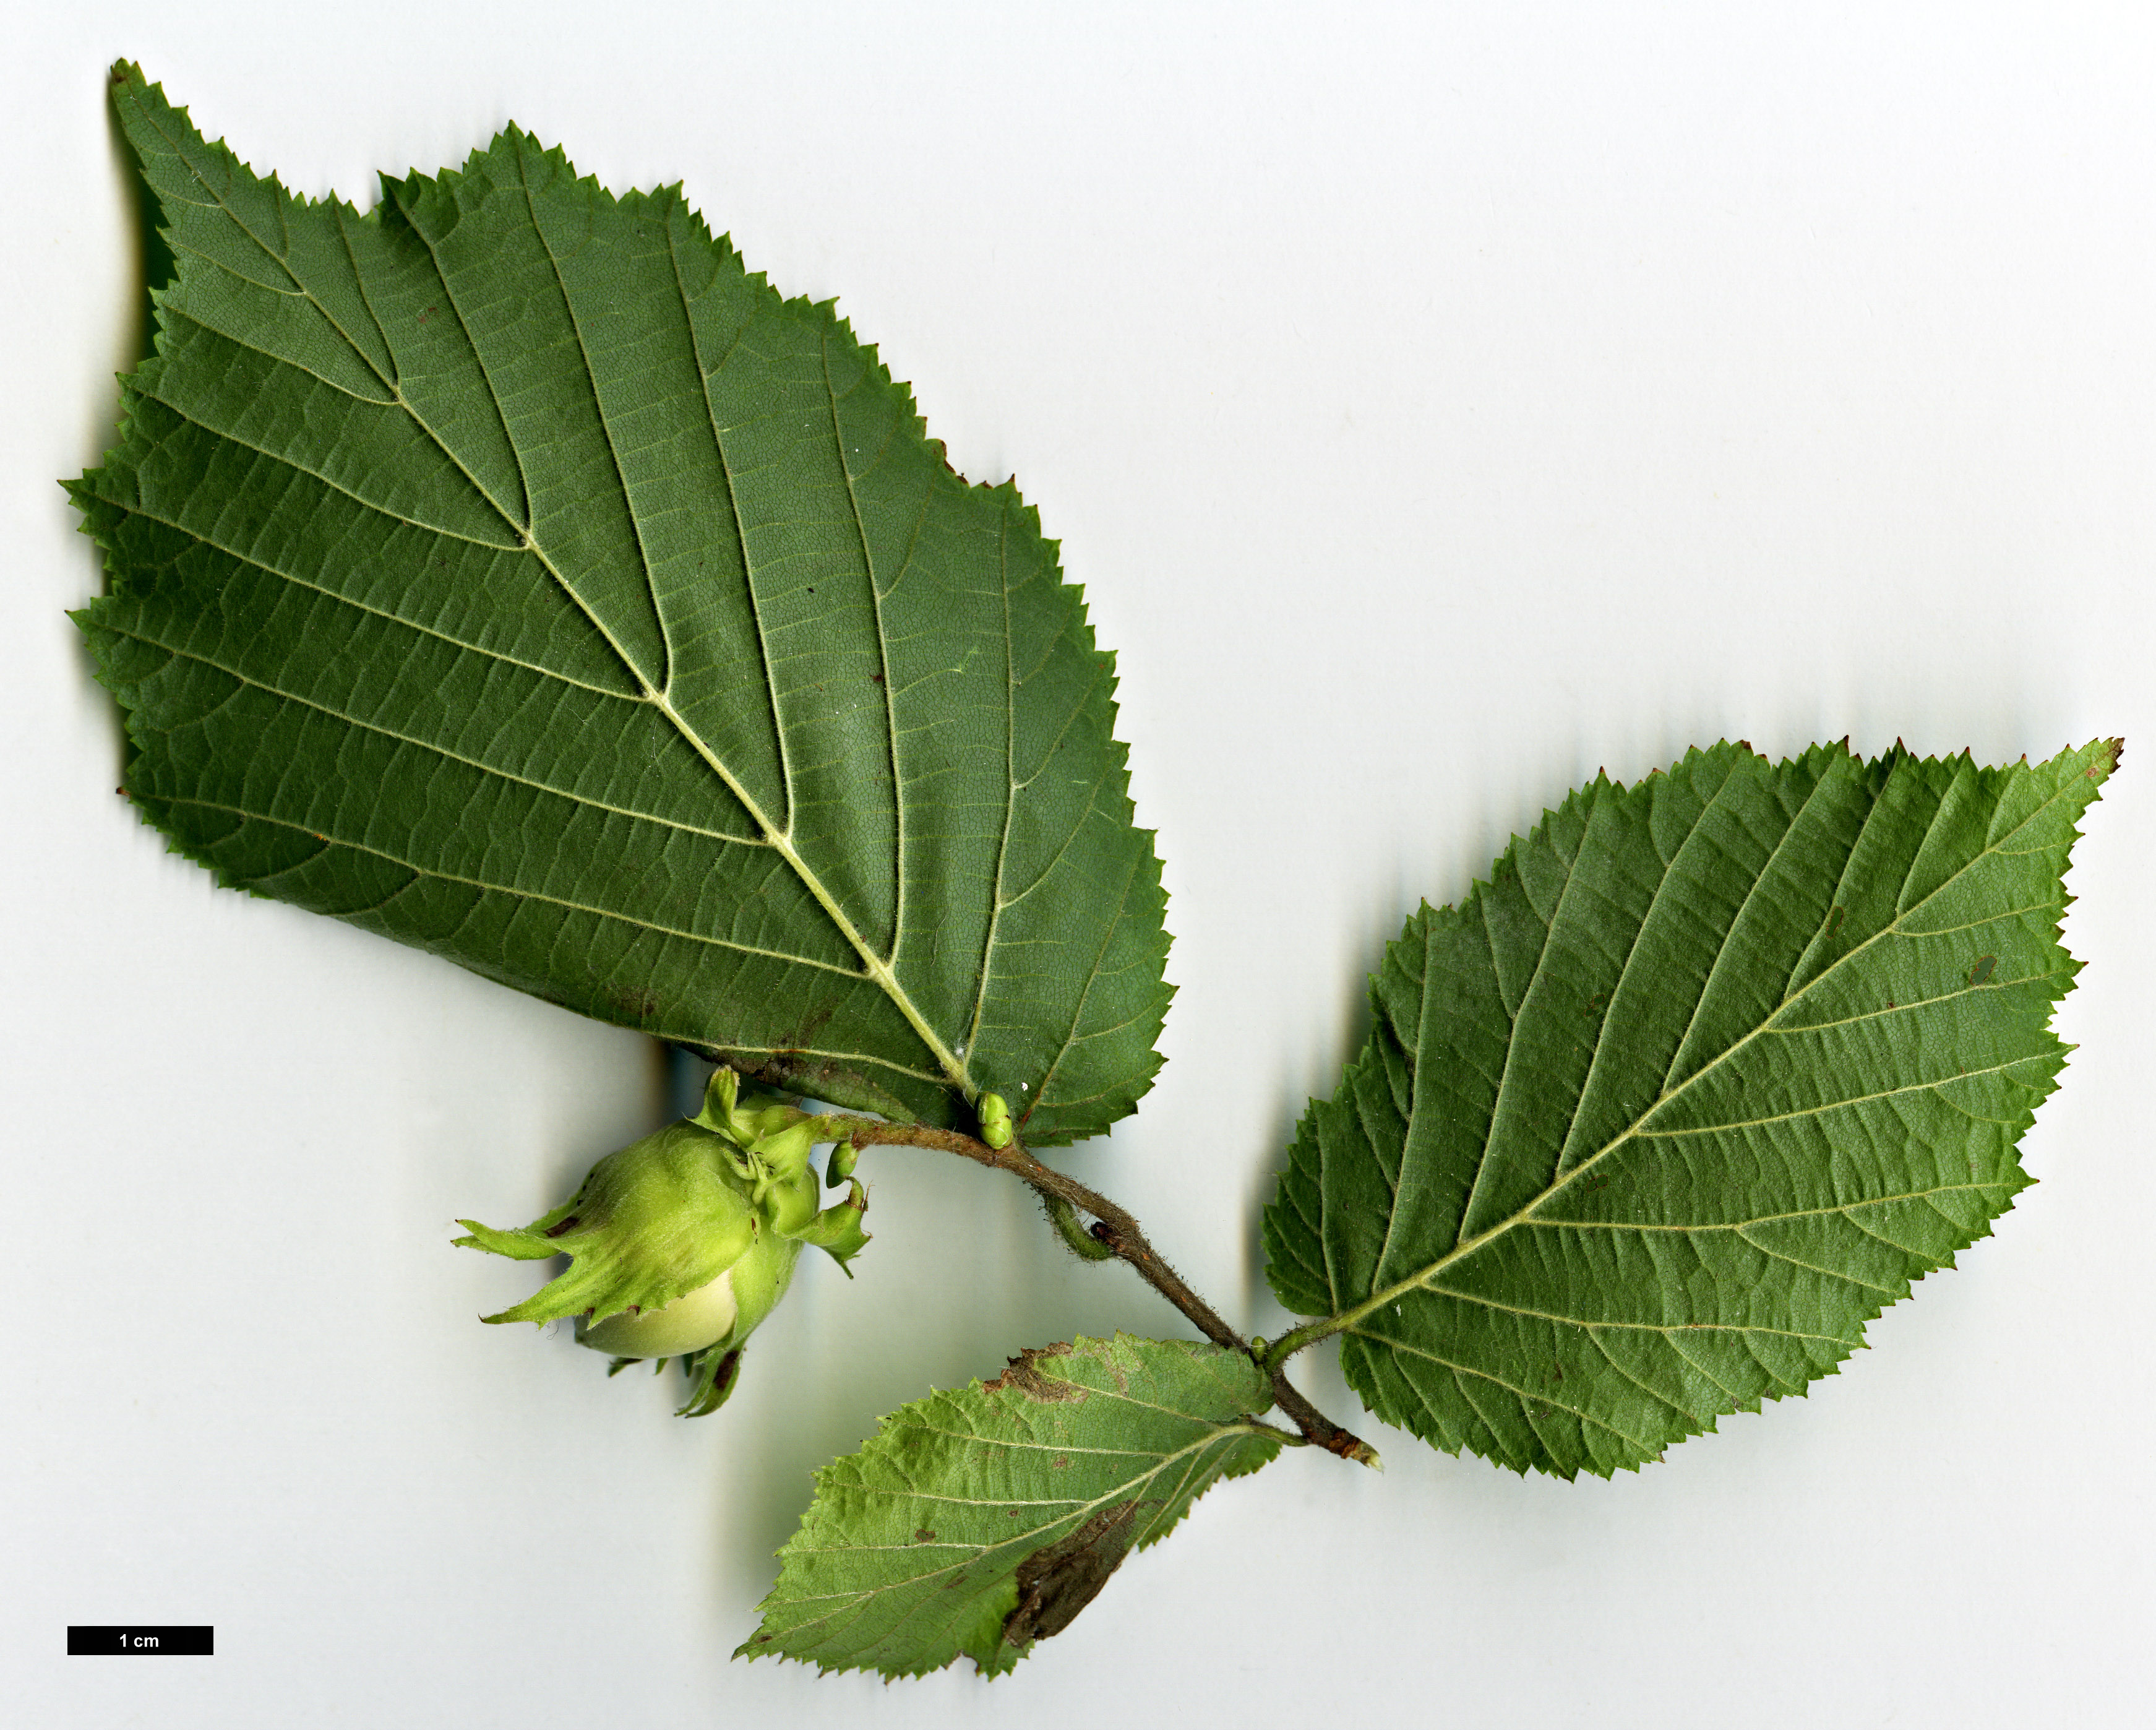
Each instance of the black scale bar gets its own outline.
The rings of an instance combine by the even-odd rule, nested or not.
[[[70,1656],[109,1655],[120,1656],[213,1656],[213,1626],[208,1625],[69,1625],[68,1651]]]

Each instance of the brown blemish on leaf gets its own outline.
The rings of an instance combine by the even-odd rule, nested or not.
[[[1971,967],[1969,977],[1969,983],[1972,988],[1983,985],[1989,980],[1996,967],[1997,957],[1992,954],[1985,954],[1979,957]]]
[[[1082,1403],[1087,1397],[1086,1390],[1045,1374],[1037,1365],[1040,1359],[1070,1354],[1070,1347],[1065,1342],[1040,1348],[1023,1348],[1019,1357],[1010,1359],[1006,1371],[985,1385],[983,1391],[995,1392],[1014,1388],[1039,1403]]]
[[[917,1544],[932,1543],[937,1540],[937,1533],[932,1530],[924,1527],[916,1529],[911,1542]]]
[[[600,995],[608,1011],[608,1018],[620,1024],[641,1024],[654,1018],[659,1012],[660,1005],[655,993],[647,988],[634,990],[609,987],[601,989]]]
[[[1017,1571],[1018,1604],[1004,1622],[1003,1643],[1019,1648],[1061,1632],[1097,1594],[1128,1553],[1141,1502],[1134,1498],[1096,1514],[1063,1538],[1032,1553],[1021,1562]]]
[[[798,1050],[809,1047],[819,1033],[836,1014],[839,1004],[834,999],[828,999],[812,1008],[804,1014],[794,1029],[793,1036],[788,1043],[790,1048]]]

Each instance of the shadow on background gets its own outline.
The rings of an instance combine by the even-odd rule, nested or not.
[[[131,368],[153,357],[155,351],[155,310],[152,296],[170,285],[177,276],[177,260],[164,236],[162,205],[141,172],[137,161],[121,130],[116,115],[108,103],[105,121],[113,146],[114,162],[121,180],[144,288],[136,306],[136,321],[126,350]]]

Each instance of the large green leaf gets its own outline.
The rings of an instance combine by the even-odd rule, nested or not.
[[[740,1652],[791,1656],[829,1669],[875,1669],[887,1675],[921,1674],[966,1655],[991,1675],[1009,1671],[1036,1640],[1062,1630],[1130,1552],[1165,1535],[1212,1483],[1255,1471],[1276,1456],[1283,1434],[1251,1419],[1273,1399],[1266,1380],[1247,1356],[1209,1346],[1120,1336],[1026,1353],[994,1382],[929,1396],[890,1415],[862,1450],[825,1466],[800,1530],[781,1552],[782,1575],[762,1606],[762,1626]]]
[[[167,223],[177,280],[157,296],[157,355],[125,382],[123,441],[74,491],[107,556],[110,593],[81,615],[104,678],[129,712],[129,792],[181,850],[236,885],[349,919],[581,1011],[700,1047],[819,1097],[951,1124],[979,1090],[1007,1095],[1041,1143],[1092,1133],[1128,1111],[1150,1081],[1165,1004],[1163,898],[1150,835],[1133,828],[1106,657],[1017,491],[968,487],[923,433],[909,396],[827,305],[782,299],[670,190],[614,198],[513,127],[457,172],[388,182],[375,211],[297,198],[249,171],[123,65],[114,90],[121,123]]]
[[[1348,1381],[1375,1413],[1441,1446],[1565,1475],[1635,1466],[1732,1411],[1799,1390],[1859,1346],[1865,1322],[1979,1235],[2028,1182],[2014,1148],[2066,1058],[2048,1021],[2076,968],[2056,940],[2075,822],[2118,760],[2113,741],[2002,770],[1896,754],[1869,763],[1830,747],[1777,767],[1725,744],[1630,788],[1598,779],[1511,847],[1458,910],[1419,911],[1373,978],[1374,1030],[1332,1101],[1312,1104],[1265,1224],[1272,1285],[1290,1309],[1332,1320]]]

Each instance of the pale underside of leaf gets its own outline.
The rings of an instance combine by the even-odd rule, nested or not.
[[[1265,1226],[1271,1281],[1284,1304],[1338,1331],[1347,1378],[1374,1412],[1443,1447],[1567,1475],[1635,1466],[1729,1413],[1800,1390],[1860,1346],[1865,1322],[1979,1236],[2028,1183],[2015,1148],[2066,1056],[2049,1022],[2076,968],[2057,941],[2075,824],[2118,759],[2110,740],[2043,763],[1992,769],[1897,754],[1870,763],[1830,747],[1775,767],[1736,746],[1701,752],[1628,790],[1603,779],[1574,795],[1506,854],[1459,909],[1419,911],[1372,983],[1376,1026],[1337,1095],[1306,1116]]]
[[[233,884],[352,920],[578,1009],[708,1050],[829,1099],[949,1124],[985,1089],[1008,1096],[1034,1142],[1059,1142],[1106,1127],[1149,1086],[1165,1002],[1163,900],[1150,836],[1132,825],[1108,657],[1094,648],[1080,598],[1014,489],[968,487],[923,433],[909,396],[827,305],[781,299],[670,189],[614,198],[513,127],[457,172],[388,183],[375,211],[295,198],[247,169],[124,67],[115,101],[166,223],[178,278],[157,296],[157,355],[127,380],[122,444],[74,490],[107,557],[110,592],[83,615],[103,676],[129,712],[129,791],[180,848]]]
[[[824,1467],[801,1530],[781,1552],[782,1575],[762,1607],[762,1625],[741,1653],[790,1656],[828,1669],[874,1669],[888,1675],[921,1674],[968,1656],[987,1673],[1001,1674],[1078,1612],[1126,1554],[1164,1536],[1212,1483],[1252,1471],[1276,1457],[1284,1436],[1250,1415],[1270,1405],[1270,1388],[1247,1356],[1208,1346],[1118,1336],[1026,1353],[995,1382],[931,1395],[891,1414],[860,1451]]]

